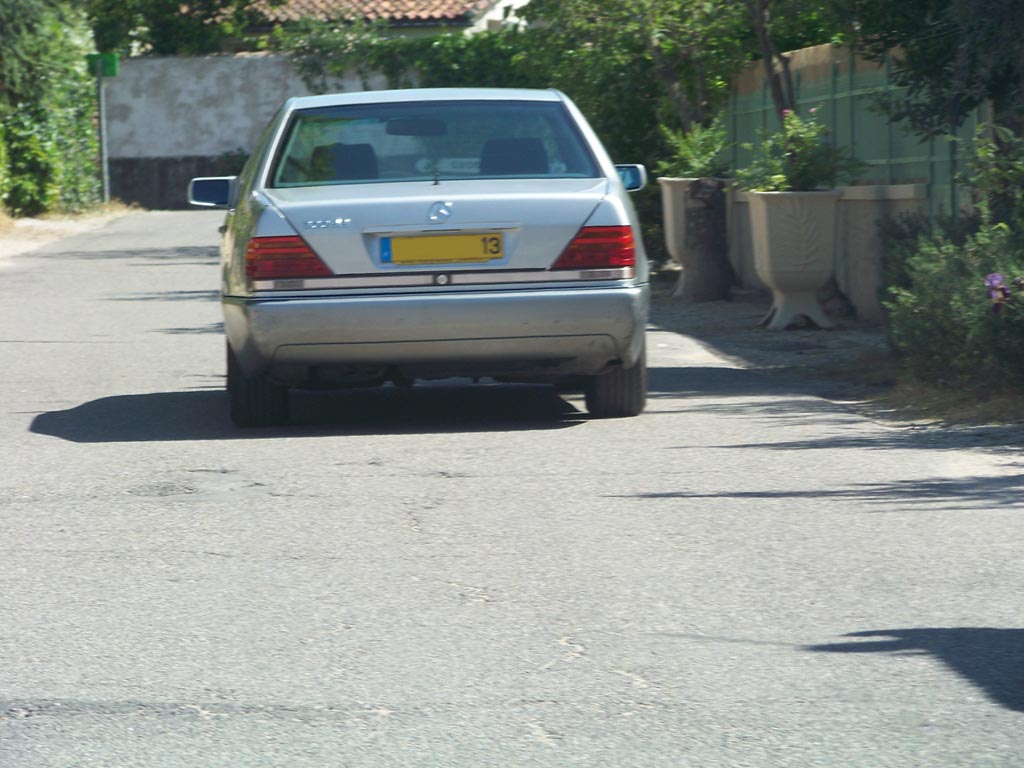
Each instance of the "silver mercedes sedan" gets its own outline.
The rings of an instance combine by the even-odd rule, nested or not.
[[[227,341],[227,382],[232,418],[239,426],[272,426],[288,421],[288,388],[356,387],[453,377],[580,384],[591,416],[630,417],[643,411],[647,385],[644,336],[649,301],[648,270],[635,211],[627,193],[647,183],[643,165],[614,165],[580,111],[559,91],[503,89],[411,89],[290,98],[269,123],[240,176],[192,179],[188,196],[193,205],[227,208],[222,245],[222,300]]]

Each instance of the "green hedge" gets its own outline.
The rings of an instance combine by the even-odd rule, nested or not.
[[[40,107],[18,104],[7,119],[8,164],[7,171],[8,180],[3,200],[6,208],[16,216],[33,216],[55,208],[59,197],[59,191],[55,183],[55,166],[58,161],[58,150],[46,112]]]
[[[95,121],[96,107],[92,81],[86,72],[84,56],[93,49],[84,15],[69,4],[41,3],[36,0],[7,0],[0,12],[0,122],[4,127],[0,157],[0,204],[16,216],[35,215],[49,211],[76,212],[100,202],[101,194]]]
[[[891,339],[903,357],[908,371],[916,380],[937,385],[972,389],[981,394],[1024,389],[1024,294],[1013,285],[1013,278],[1024,277],[1024,256],[1007,225],[984,225],[961,245],[947,238],[924,238],[905,263],[908,286],[892,288],[889,303]],[[997,305],[990,299],[985,278],[994,273],[1002,274],[1010,292],[1010,300]]]
[[[941,221],[933,233],[923,228],[920,221],[906,221],[903,230],[908,236],[889,250],[897,257],[887,264],[889,327],[891,341],[904,359],[908,373],[920,382],[975,391],[982,397],[1002,391],[1024,391],[1024,142],[1001,128],[989,128],[997,139],[978,136],[974,158],[968,162],[965,182],[973,187],[978,206],[974,218]],[[1003,286],[997,289],[986,284],[993,275],[1001,275]]]

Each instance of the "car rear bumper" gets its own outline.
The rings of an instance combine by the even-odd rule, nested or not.
[[[410,371],[441,370],[454,375],[487,375],[506,372],[516,373],[595,374],[617,360],[630,367],[640,354],[650,301],[647,285],[625,287],[465,292],[461,293],[271,299],[225,297],[223,304],[227,337],[245,374],[253,375],[291,366],[349,365],[395,367]]]

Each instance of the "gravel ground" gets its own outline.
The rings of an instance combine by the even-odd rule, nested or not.
[[[710,350],[743,368],[757,370],[771,376],[789,377],[810,393],[843,405],[859,415],[897,430],[918,433],[916,438],[952,448],[974,447],[1019,450],[1024,443],[1022,425],[1019,421],[991,416],[975,419],[963,416],[951,419],[935,411],[929,416],[911,414],[879,397],[887,388],[864,383],[865,377],[851,374],[878,364],[879,356],[887,350],[884,327],[850,318],[838,321],[835,329],[823,330],[813,328],[773,331],[759,327],[758,323],[767,313],[772,302],[767,291],[737,291],[733,300],[687,304],[671,297],[676,275],[664,274],[653,281],[651,324],[693,337]],[[841,365],[860,362],[861,368]]]
[[[835,364],[855,360],[869,353],[881,353],[887,348],[883,326],[848,319],[838,321],[835,329],[802,328],[783,331],[770,331],[757,325],[771,307],[771,295],[766,291],[736,291],[733,300],[684,304],[671,296],[674,285],[674,275],[666,274],[653,282],[651,322],[658,326],[694,337],[707,347],[742,367],[780,371],[815,373]]]

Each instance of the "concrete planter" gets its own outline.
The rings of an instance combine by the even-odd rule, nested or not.
[[[748,192],[751,233],[757,276],[773,293],[773,306],[761,323],[773,330],[783,330],[803,315],[823,329],[834,325],[822,309],[816,293],[834,274],[837,212],[840,192],[836,190],[815,192]]]
[[[691,200],[689,193],[691,184],[699,179],[684,177],[659,177],[657,181],[661,189],[664,233],[667,250],[681,265],[684,259],[687,218],[688,209],[696,203]]]
[[[729,299],[734,278],[727,251],[726,224],[729,208],[725,197],[726,180],[705,178],[661,177],[657,179],[661,188],[664,231],[667,250],[682,267],[679,283],[674,294],[685,302],[696,302]]]

